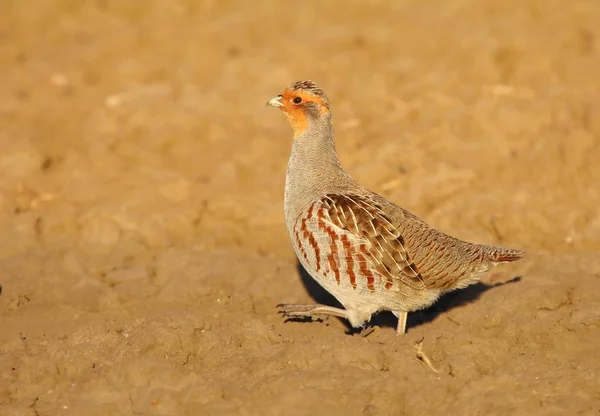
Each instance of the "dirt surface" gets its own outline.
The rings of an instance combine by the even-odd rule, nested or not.
[[[303,1],[239,1],[5,0],[0,2],[0,286],[0,414],[5,415],[533,415],[592,415],[600,413],[600,5],[599,1]],[[344,322],[333,318],[310,323],[284,322],[273,307],[278,303],[310,302],[325,295],[300,273],[285,230],[282,203],[285,170],[292,134],[282,115],[263,104],[291,82],[302,79],[315,79],[331,97],[341,160],[357,181],[410,210],[443,231],[471,241],[527,249],[527,259],[489,272],[480,284],[444,297],[433,309],[409,315],[408,335],[396,338],[393,316],[381,313],[370,336],[350,335]]]

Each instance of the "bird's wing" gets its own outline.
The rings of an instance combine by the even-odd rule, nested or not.
[[[354,241],[358,241],[358,247],[355,251],[366,258],[385,282],[385,288],[390,289],[402,290],[399,283],[403,284],[417,290],[424,290],[427,286],[425,281],[407,248],[404,238],[398,228],[375,200],[361,195],[344,193],[345,194],[327,194],[321,201],[320,207],[327,222],[338,229],[337,234],[350,233],[355,237]]]

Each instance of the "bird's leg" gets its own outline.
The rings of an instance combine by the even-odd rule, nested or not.
[[[334,316],[347,319],[348,318],[346,310],[325,305],[317,304],[278,304],[277,307],[282,315],[286,317],[309,317],[321,315],[328,316]]]
[[[406,333],[406,328],[408,312],[406,311],[393,311],[393,313],[397,318],[398,316],[398,321],[396,334],[398,335],[402,335]]]

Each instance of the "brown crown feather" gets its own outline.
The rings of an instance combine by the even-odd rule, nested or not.
[[[314,82],[310,80],[303,81],[298,81],[292,84],[290,88],[294,91],[302,90],[303,91],[311,94],[319,98],[324,102],[325,106],[329,109],[330,102],[324,91]]]

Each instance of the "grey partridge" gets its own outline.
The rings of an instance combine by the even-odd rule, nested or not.
[[[362,328],[378,311],[391,311],[398,317],[397,334],[405,334],[407,313],[429,307],[444,293],[476,283],[482,275],[496,265],[521,259],[525,251],[470,243],[450,236],[431,227],[418,217],[381,196],[362,187],[344,170],[337,156],[329,100],[322,89],[311,81],[301,81],[293,84],[266,104],[280,109],[286,116],[294,131],[292,150],[287,169],[285,187],[285,217],[289,234],[297,257],[308,273],[343,305],[344,309],[325,305],[278,305],[284,315],[290,317],[329,315],[344,318],[355,328]]]

